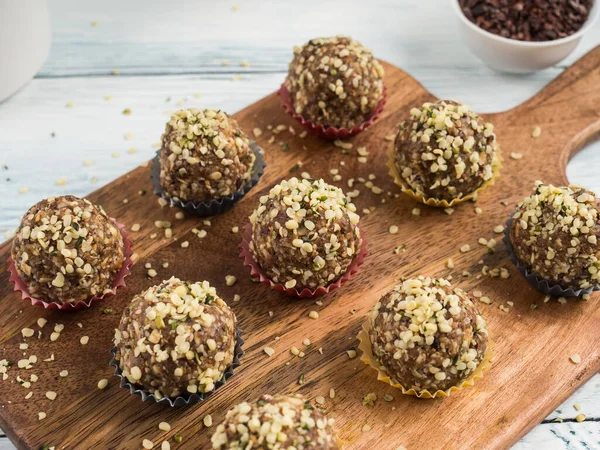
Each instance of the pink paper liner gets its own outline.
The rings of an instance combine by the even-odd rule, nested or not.
[[[10,273],[9,281],[14,282],[14,291],[21,293],[22,299],[31,301],[31,305],[42,305],[45,309],[73,310],[77,310],[89,308],[92,303],[99,301],[108,296],[115,295],[118,288],[126,286],[124,279],[132,273],[130,269],[133,264],[132,255],[132,243],[128,236],[124,226],[111,217],[111,219],[118,228],[122,236],[124,248],[124,255],[125,259],[121,268],[117,273],[113,282],[113,288],[112,290],[96,296],[86,301],[80,301],[76,303],[66,303],[62,304],[55,302],[48,302],[31,297],[26,285],[17,272],[14,261],[9,257],[8,264],[9,262],[8,270]]]
[[[387,89],[384,84],[382,98],[376,106],[369,119],[359,125],[357,125],[350,129],[344,128],[337,128],[325,125],[315,123],[307,119],[296,113],[288,90],[284,81],[277,93],[280,99],[280,103],[287,113],[301,124],[307,130],[316,134],[322,138],[328,140],[346,139],[355,135],[372,125],[382,112],[387,99]]]
[[[366,238],[361,234],[362,244],[359,252],[354,258],[344,274],[338,280],[323,287],[318,287],[314,290],[306,288],[299,292],[296,288],[287,288],[281,283],[276,284],[267,277],[254,259],[250,250],[249,245],[252,238],[252,227],[249,223],[244,226],[242,234],[242,241],[239,245],[240,251],[240,256],[244,261],[244,266],[249,267],[251,272],[251,277],[257,277],[261,283],[268,285],[273,289],[286,295],[299,298],[310,298],[322,296],[339,288],[343,282],[350,280],[364,262],[365,258],[368,254]]]

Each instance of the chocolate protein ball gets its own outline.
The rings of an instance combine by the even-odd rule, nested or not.
[[[410,118],[401,122],[394,144],[394,159],[397,171],[403,183],[414,192],[423,196],[425,200],[430,198],[450,202],[472,194],[493,178],[495,169],[499,163],[499,151],[493,125],[485,122],[466,105],[450,101],[438,101],[434,103],[424,103],[421,108],[413,108],[410,112]]]
[[[176,111],[167,124],[162,139],[162,145],[160,153],[160,182],[166,194],[172,198],[184,201],[201,202],[228,196],[239,190],[250,181],[252,168],[255,160],[255,155],[249,145],[249,139],[235,120],[222,111],[190,109]]]
[[[295,288],[300,291],[304,288],[314,289],[320,286],[324,286],[336,280],[344,274],[355,256],[360,250],[362,242],[358,226],[359,216],[355,213],[356,209],[340,188],[328,184],[322,180],[300,180],[294,177],[275,186],[265,195],[260,198],[260,204],[250,217],[252,228],[252,238],[250,244],[250,250],[255,260],[272,282],[285,284],[286,288]]]
[[[300,48],[294,47],[294,58],[290,64],[286,85],[296,113],[313,122],[337,128],[351,128],[368,120],[383,97],[383,81],[384,71],[382,66],[373,56],[370,50],[348,37],[337,37],[313,39]]]
[[[272,396],[264,394],[258,401],[250,403],[246,402],[237,405],[228,411],[224,422],[218,426],[212,438],[213,450],[247,450],[262,449],[285,450],[335,450],[340,449],[332,426],[334,421],[326,417],[323,412],[315,408],[300,395],[285,396],[281,395]]]
[[[180,280],[174,277],[156,286],[151,287],[134,298],[123,314],[118,328],[115,332],[116,358],[124,376],[131,383],[138,384],[159,398],[209,392],[215,388],[215,383],[220,380],[233,361],[236,342],[236,318],[233,312],[206,281],[193,283]]]
[[[48,302],[54,302],[62,304],[84,302],[113,289],[113,282],[125,259],[123,238],[117,227],[100,206],[96,206],[88,200],[69,195],[45,199],[31,207],[22,219],[13,241],[11,253],[18,274],[26,285],[31,297]]]
[[[576,186],[557,187],[537,181],[534,193],[519,203],[516,209],[509,232],[511,244],[517,260],[530,272],[542,279],[565,288],[584,289],[600,285],[600,216],[600,201],[593,192]]]
[[[484,358],[488,345],[486,322],[479,313],[472,300],[463,290],[453,287],[449,281],[421,276],[414,279],[407,279],[382,296],[368,318],[370,325],[369,336],[374,357],[385,370],[394,383],[398,383],[406,389],[413,389],[418,393],[426,389],[432,394],[439,390],[445,390],[458,385],[470,376]]]

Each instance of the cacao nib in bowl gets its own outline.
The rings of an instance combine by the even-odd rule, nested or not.
[[[450,0],[456,16],[460,35],[472,52],[494,70],[515,73],[529,73],[544,69],[556,64],[565,58],[576,48],[582,37],[592,26],[600,14],[599,0],[578,0],[574,2],[563,0],[552,2],[545,0],[534,0],[517,2],[512,0]],[[586,15],[584,10],[561,21],[555,13],[560,10],[569,11],[573,4],[580,5],[592,5],[585,20]],[[517,13],[512,10],[502,11],[502,5],[520,8],[522,3],[523,10]],[[551,3],[555,6],[542,11],[538,10],[536,5],[545,5]],[[564,2],[570,4],[557,9],[556,4]],[[472,22],[467,15],[471,16],[481,27]],[[465,6],[468,11],[466,16],[461,5]]]

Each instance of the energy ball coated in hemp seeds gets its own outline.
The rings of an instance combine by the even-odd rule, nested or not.
[[[332,127],[349,129],[368,120],[383,96],[383,82],[384,70],[380,63],[374,58],[370,50],[348,37],[337,37],[312,39],[301,47],[294,47],[294,58],[290,64],[286,85],[296,113],[313,122]]]
[[[494,170],[499,164],[499,151],[493,125],[485,122],[466,105],[451,101],[438,101],[434,103],[425,103],[419,108],[413,108],[410,112],[410,118],[401,122],[394,146],[394,159],[397,171],[402,180],[411,190],[427,199],[444,200],[448,202],[460,199],[474,192],[494,177]]]
[[[302,450],[338,450],[339,446],[332,426],[334,421],[326,417],[323,412],[315,408],[301,395],[293,395],[289,396],[279,395],[274,396],[264,395],[257,401],[250,403],[246,402],[238,404],[227,412],[225,421],[218,426],[212,438],[212,448],[216,450],[289,449]]]
[[[559,285],[564,288],[585,289],[600,285],[600,249],[598,245],[600,241],[600,201],[593,192],[576,186],[557,187],[537,181],[534,193],[519,203],[514,214],[510,230],[510,239],[516,259],[532,273],[545,280]]]
[[[201,202],[232,195],[250,181],[252,168],[256,157],[249,146],[249,139],[238,125],[237,121],[221,111],[208,109],[177,110],[166,125],[160,152],[160,182],[166,194],[170,197],[184,201]]]
[[[249,247],[255,260],[271,281],[284,284],[286,288],[295,288],[300,291],[304,288],[314,289],[329,284],[343,275],[355,256],[360,251],[362,240],[358,226],[359,216],[355,213],[356,209],[340,188],[328,184],[322,180],[300,180],[294,177],[274,186],[267,195],[261,196],[259,205],[250,217],[252,228],[252,237]]]
[[[426,389],[432,394],[439,390],[444,391],[459,384],[470,376],[482,361],[488,346],[488,336],[486,322],[479,313],[470,297],[462,289],[454,288],[448,280],[420,277],[412,279],[407,279],[382,296],[368,317],[370,325],[369,336],[374,357],[393,381],[408,389],[414,389],[417,393]]]
[[[125,261],[123,237],[117,227],[100,206],[96,206],[88,200],[69,195],[45,199],[31,207],[23,217],[13,241],[11,253],[18,274],[26,285],[30,295],[43,301],[64,304],[85,301],[112,289],[114,280]]]
[[[207,281],[192,283],[173,278],[151,287],[134,298],[129,306],[125,309],[118,328],[115,332],[116,358],[124,376],[131,383],[138,384],[159,398],[209,392],[232,364],[236,342],[235,334],[236,318],[233,312]]]

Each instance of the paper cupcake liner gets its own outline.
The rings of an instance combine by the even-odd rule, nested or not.
[[[224,212],[231,208],[242,198],[256,185],[263,174],[266,166],[262,150],[254,141],[250,141],[250,147],[254,153],[256,158],[251,173],[251,178],[249,182],[239,190],[228,196],[215,199],[205,202],[194,202],[190,201],[176,200],[166,194],[160,183],[160,161],[159,163],[160,149],[156,154],[151,163],[151,172],[150,176],[154,189],[154,194],[169,202],[172,206],[180,208],[194,215],[201,217],[213,216]]]
[[[366,239],[361,231],[362,242],[360,251],[356,254],[354,258],[344,274],[337,280],[323,287],[320,286],[313,290],[305,287],[300,292],[295,288],[287,288],[281,283],[274,283],[267,277],[254,259],[249,247],[252,237],[252,227],[249,223],[244,226],[242,234],[242,241],[239,245],[240,251],[240,256],[244,261],[244,266],[249,267],[251,276],[258,278],[260,282],[269,286],[273,289],[286,295],[299,298],[310,298],[322,296],[337,289],[346,281],[350,280],[359,269],[368,253]]]
[[[337,128],[315,123],[307,119],[296,113],[288,90],[284,81],[277,93],[280,99],[280,103],[287,113],[301,124],[307,130],[318,135],[322,138],[328,140],[346,139],[355,135],[372,125],[382,112],[387,99],[387,89],[384,84],[382,98],[378,103],[368,120],[350,129],[344,128]]]
[[[504,232],[503,241],[510,260],[516,267],[519,272],[533,288],[547,295],[558,297],[579,297],[600,290],[600,286],[595,286],[584,289],[563,288],[559,284],[553,283],[543,279],[531,272],[519,262],[514,252],[510,238],[510,231],[513,220],[514,211],[510,215],[505,227]]]
[[[47,302],[43,300],[32,297],[25,283],[18,274],[14,261],[10,257],[8,261],[9,265],[8,270],[10,273],[9,281],[14,282],[14,292],[20,292],[23,300],[30,301],[32,305],[41,305],[47,309],[72,310],[77,310],[89,308],[93,303],[115,294],[119,288],[126,286],[124,279],[132,273],[130,269],[133,264],[132,255],[132,243],[128,236],[124,225],[111,218],[111,219],[118,228],[122,236],[124,247],[124,261],[122,266],[115,276],[113,284],[112,290],[106,292],[101,295],[97,295],[86,301],[80,301],[76,303],[67,303]]]
[[[493,343],[489,338],[487,350],[481,362],[471,375],[457,385],[445,390],[439,390],[432,393],[427,390],[416,391],[414,388],[406,389],[400,384],[393,381],[387,373],[384,367],[379,364],[375,358],[372,352],[371,342],[369,336],[370,324],[367,319],[363,324],[362,328],[357,337],[360,343],[358,348],[362,351],[361,360],[376,371],[378,380],[388,384],[393,387],[401,390],[402,394],[414,396],[427,399],[442,397],[449,397],[452,393],[460,390],[465,387],[473,386],[476,380],[483,377],[483,371],[489,369],[492,360],[494,356],[493,351]]]
[[[115,367],[114,376],[120,377],[120,387],[129,389],[130,393],[141,397],[142,401],[154,403],[167,404],[172,407],[188,405],[199,403],[203,401],[217,390],[224,385],[227,380],[234,375],[234,369],[241,365],[240,359],[245,353],[242,348],[244,341],[240,336],[244,333],[237,327],[235,332],[236,340],[236,344],[234,350],[234,357],[231,366],[227,368],[221,379],[215,383],[215,387],[211,391],[204,393],[197,393],[177,396],[173,398],[167,397],[163,397],[159,399],[153,394],[139,385],[130,383],[127,378],[123,376],[122,371],[116,358],[116,347],[113,347],[110,351],[112,358],[108,365]]]
[[[498,150],[496,163],[493,169],[493,175],[491,179],[485,182],[477,189],[473,192],[459,199],[454,199],[449,202],[446,200],[441,200],[433,198],[427,198],[422,194],[416,192],[407,186],[399,175],[394,158],[395,146],[393,141],[389,148],[387,166],[390,174],[394,181],[394,183],[400,187],[403,193],[408,195],[417,201],[433,207],[446,208],[455,206],[459,204],[476,198],[480,191],[492,185],[499,176],[503,163],[502,154]]]

